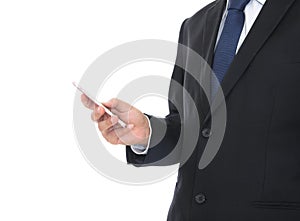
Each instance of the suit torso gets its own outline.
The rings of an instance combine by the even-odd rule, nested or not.
[[[203,90],[187,72],[175,66],[172,79],[184,86],[196,105],[201,124],[198,143],[193,153],[186,163],[180,167],[173,200],[168,217],[168,221],[285,221],[300,221],[300,98],[300,42],[300,2],[296,0],[267,0],[260,14],[234,59],[221,84],[225,99],[227,120],[225,134],[219,150],[209,165],[201,169],[197,167],[209,140],[214,137],[219,128],[212,128],[210,133],[203,133],[212,127],[211,120],[221,114],[220,107],[224,106],[224,102],[215,102],[211,111],[207,97]],[[201,10],[183,23],[180,34],[179,42],[197,52],[211,66],[220,22],[225,6],[226,0],[217,0]],[[177,103],[182,109],[184,121],[189,120],[193,121],[194,115],[190,113],[191,105],[180,91],[173,88],[171,83],[169,99],[170,114],[163,119],[151,117],[154,139],[162,121],[166,121],[167,129],[164,139],[154,147],[144,156],[136,155],[127,147],[127,161],[138,166],[148,165],[165,157],[175,146],[179,137],[181,124],[179,112],[171,102]],[[209,82],[210,78],[200,65],[196,78],[204,82]],[[185,57],[185,65],[189,68],[189,53]],[[158,165],[167,165],[177,162],[167,161]],[[187,144],[182,146],[183,149],[188,148]],[[196,130],[189,133],[198,133]]]
[[[232,64],[222,83],[227,109],[227,124],[224,139],[218,153],[209,166],[202,170],[198,170],[198,164],[208,138],[200,136],[197,148],[187,163],[180,169],[173,202],[170,209],[168,221],[189,220],[193,221],[200,220],[208,221],[213,220],[262,220],[266,221],[300,220],[300,101],[298,97],[300,93],[300,31],[299,27],[300,19],[300,2],[291,0],[286,1],[268,0],[266,4]],[[213,59],[213,53],[218,27],[223,10],[225,1],[220,0],[211,4],[186,21],[184,25],[182,43],[199,53],[211,66]],[[209,128],[211,118],[206,96],[200,88],[196,88],[187,74],[183,78],[184,87],[189,91],[197,102],[202,122],[202,129]],[[218,115],[218,109],[212,115]]]

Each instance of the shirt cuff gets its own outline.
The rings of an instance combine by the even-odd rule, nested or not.
[[[135,154],[139,155],[143,155],[147,154],[150,144],[150,142],[152,134],[152,129],[150,121],[148,117],[149,116],[146,116],[147,122],[148,120],[149,129],[149,133],[148,142],[146,147],[143,145],[131,145],[131,149]]]

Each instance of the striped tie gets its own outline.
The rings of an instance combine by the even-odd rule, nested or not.
[[[213,66],[213,70],[219,82],[223,82],[222,81],[234,58],[239,40],[244,24],[245,19],[244,10],[246,6],[250,0],[229,0],[228,14],[227,15],[222,33],[216,48],[214,57]],[[219,84],[214,77],[212,78],[211,85],[212,98],[214,98],[219,88]]]

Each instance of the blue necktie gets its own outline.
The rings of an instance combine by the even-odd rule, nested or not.
[[[213,70],[219,82],[223,82],[222,81],[234,58],[239,40],[244,24],[245,19],[244,10],[246,6],[250,0],[229,0],[228,13],[225,21],[223,30],[215,51],[214,59],[213,64]],[[213,99],[219,89],[219,85],[216,79],[212,78],[211,85],[211,93]]]

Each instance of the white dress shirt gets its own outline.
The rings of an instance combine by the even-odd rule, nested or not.
[[[245,21],[242,32],[241,33],[236,51],[237,54],[239,50],[251,29],[257,18],[266,1],[267,0],[250,0],[250,1],[247,5],[244,10],[245,16]],[[151,125],[149,119],[148,119],[150,130],[150,134],[148,142],[148,144],[146,147],[139,145],[132,145],[131,148],[134,153],[139,154],[145,154],[147,153],[149,148],[152,131]],[[222,19],[220,23],[218,34],[216,42],[216,46],[221,36],[227,16],[228,12],[229,1],[227,1],[227,3],[225,11],[224,11]]]
[[[246,6],[244,11],[245,15],[245,22],[239,40],[236,52],[237,53],[247,36],[257,18],[262,8],[266,1],[267,0],[250,0],[250,1]],[[225,9],[220,25],[217,40],[217,44],[219,40],[224,27],[225,22],[228,12],[229,1],[227,1],[226,9]]]

